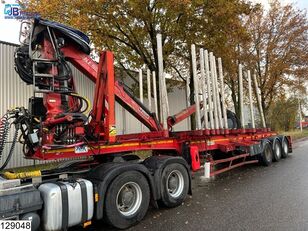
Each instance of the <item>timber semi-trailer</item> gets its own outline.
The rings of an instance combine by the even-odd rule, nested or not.
[[[217,65],[216,58],[205,50],[200,50],[201,79],[197,74],[195,47],[192,46],[193,67],[195,88],[202,87],[195,95],[195,104],[172,116],[167,116],[168,106],[161,47],[161,36],[157,35],[158,51],[158,79],[161,93],[160,102],[161,120],[133,95],[125,85],[115,80],[112,51],[101,52],[99,64],[90,59],[89,38],[81,32],[61,24],[41,19],[36,19],[30,23],[23,23],[22,28],[30,27],[29,33],[21,32],[25,39],[15,54],[15,68],[20,77],[25,83],[33,85],[33,96],[29,100],[29,108],[19,107],[7,111],[0,121],[0,154],[2,155],[11,126],[15,128],[11,145],[7,158],[1,168],[0,189],[0,215],[1,225],[12,220],[29,221],[32,230],[65,230],[76,225],[89,226],[93,220],[103,220],[117,228],[124,229],[136,224],[145,216],[151,202],[154,206],[174,207],[180,205],[191,192],[191,172],[200,170],[204,163],[205,177],[210,177],[243,165],[258,162],[268,166],[274,161],[284,158],[292,151],[291,140],[286,136],[280,136],[264,126],[256,129],[254,124],[249,128],[244,128],[243,117],[239,121],[233,112],[227,110],[224,102],[223,77],[220,58]],[[45,160],[75,159],[63,162],[53,169],[39,171],[19,172],[7,171],[5,168],[13,154],[16,141],[22,144],[25,157],[30,159]],[[116,135],[115,106],[116,101],[150,130],[136,134]],[[77,93],[69,62],[95,83],[93,107],[88,100]],[[173,125],[196,114],[197,130],[174,132]],[[133,154],[137,151],[148,151],[153,155],[143,160]],[[199,99],[199,92],[203,92],[203,100]],[[201,163],[200,156],[205,161]]]

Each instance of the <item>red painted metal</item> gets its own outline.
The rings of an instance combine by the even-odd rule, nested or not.
[[[196,109],[196,107],[197,106],[193,105],[189,107],[185,109],[184,109],[178,113],[172,116],[169,116],[167,120],[169,128],[170,128],[176,124],[180,122],[190,116],[194,113],[195,113]]]
[[[112,52],[108,51],[109,52],[105,52],[105,68],[104,68],[106,72],[105,77],[106,78],[104,87],[106,92],[106,96],[105,103],[107,103],[107,105],[105,105],[105,126],[104,130],[106,139],[109,143],[111,142],[115,142],[116,140],[116,132],[115,111],[115,91],[114,84],[115,80],[114,73],[114,64],[113,62],[114,60]]]
[[[53,118],[55,117],[48,119],[50,120],[47,120],[44,122],[43,123],[44,126],[49,126],[61,123],[67,122],[71,122],[73,119],[74,118],[70,115],[68,115],[58,118]]]
[[[191,165],[192,171],[196,171],[200,169],[200,160],[198,148],[198,147],[193,145],[191,146],[190,147],[190,151],[191,161]]]
[[[99,138],[103,136],[105,141],[109,143],[114,143],[116,140],[115,109],[115,101],[114,74],[113,55],[111,51],[101,52],[100,61],[98,67],[95,89],[94,100],[93,105],[93,109],[91,114],[92,118],[90,125],[94,133],[93,135]]]
[[[53,145],[54,141],[55,129],[54,125],[64,122],[72,121],[72,116],[65,116],[58,118],[57,116],[65,112],[66,108],[63,105],[61,94],[51,92],[49,93],[44,93],[43,100],[44,105],[47,110],[46,119],[43,123],[44,127],[45,126],[43,130],[48,130],[48,132],[42,132],[42,145]],[[42,56],[41,58],[49,60],[55,60],[55,51],[52,44],[47,38],[42,41]],[[55,65],[52,65],[48,71],[51,74],[55,76],[59,74],[57,69]],[[60,87],[60,82],[54,79],[53,84],[55,88]],[[72,97],[68,96],[68,104],[70,105],[74,104],[73,101]],[[49,85],[51,84],[47,79],[45,84]],[[51,128],[47,126],[52,126]],[[74,105],[78,106],[78,104]]]
[[[236,150],[237,147],[249,146],[256,143],[265,137],[275,136],[277,134],[271,132],[267,133],[247,134],[216,136],[211,135],[209,136],[200,135],[197,131],[193,131],[170,133],[170,138],[164,138],[162,135],[163,131],[159,131],[157,132],[139,133],[135,134],[121,135],[116,136],[117,143],[113,144],[109,144],[103,140],[97,142],[91,141],[87,144],[88,150],[82,153],[76,153],[74,148],[60,148],[53,150],[45,150],[41,148],[36,151],[34,158],[43,159],[56,159],[78,157],[85,156],[100,155],[116,153],[137,151],[146,150],[172,150],[176,152],[180,155],[182,152],[182,144],[187,143],[196,146],[200,152],[206,152],[216,150],[220,150],[224,152]]]
[[[46,122],[53,119],[54,116],[59,114],[63,112],[61,101],[61,95],[56,93],[47,93],[49,94],[44,94],[44,105],[47,110],[47,117]],[[43,52],[43,57],[41,58],[53,60],[54,58],[54,50],[50,41],[46,39],[44,39],[42,48]],[[56,69],[52,68],[50,71],[51,74],[56,75],[58,74]],[[58,82],[55,82],[56,87],[57,86]]]
[[[244,160],[243,161],[237,164],[235,164],[231,166],[218,170],[214,171],[210,173],[210,176],[214,176],[222,173],[233,169],[241,166],[249,164],[258,163],[258,160],[252,160],[248,161]]]
[[[211,163],[211,169],[210,176],[214,176],[230,170],[244,165],[249,164],[257,163],[259,161],[257,160],[246,160],[247,157],[249,157],[249,154],[242,154],[232,157],[213,161],[209,162]],[[215,166],[219,165],[218,164],[226,163],[229,162],[229,165],[226,167],[222,168],[218,170],[215,170]],[[234,164],[232,162],[236,160],[241,160],[241,162]]]

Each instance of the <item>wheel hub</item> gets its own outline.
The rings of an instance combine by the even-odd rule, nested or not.
[[[178,180],[179,181],[176,175],[173,174],[170,178],[168,183],[168,187],[169,187],[171,193],[173,193],[177,188],[178,182],[179,184]]]
[[[272,157],[271,154],[271,152],[269,148],[266,148],[264,151],[265,156],[268,161],[270,161]]]
[[[133,200],[135,196],[135,192],[133,190],[126,187],[127,188],[123,191],[122,196],[122,203],[126,206],[128,207],[129,206],[133,203]]]
[[[184,178],[181,172],[177,170],[173,170],[169,175],[167,179],[167,186],[166,184],[167,190],[168,192],[171,197],[175,198],[179,197],[182,193],[184,188]]]
[[[122,215],[126,216],[130,216],[136,213],[139,209],[141,205],[142,199],[142,192],[140,187],[137,183],[133,182],[128,182],[122,186],[118,192],[116,199],[117,207],[118,210]]]
[[[281,149],[279,143],[276,142],[276,154],[279,159],[281,156]]]
[[[286,141],[284,141],[283,144],[283,148],[285,153],[287,154],[288,152],[288,145]]]

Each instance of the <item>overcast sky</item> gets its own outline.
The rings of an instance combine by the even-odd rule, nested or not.
[[[308,0],[279,0],[283,3],[295,3],[295,5],[301,9],[308,9]],[[255,2],[262,3],[264,5],[268,5],[268,0],[252,0],[250,1]]]
[[[14,0],[0,0],[0,40],[3,41],[14,43],[18,43],[19,38],[19,30],[20,24],[17,20],[11,19],[4,19],[4,5],[7,4],[12,4],[17,2]],[[308,9],[308,0],[299,0],[295,1],[289,0],[280,0],[284,3],[295,2],[296,6],[297,6],[302,9]],[[269,0],[251,0],[254,2],[259,2],[263,4],[267,5],[268,1]]]

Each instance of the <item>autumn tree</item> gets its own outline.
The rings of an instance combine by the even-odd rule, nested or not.
[[[250,13],[250,5],[241,0],[222,0],[216,1],[194,0],[175,0],[171,1],[161,0],[130,0],[126,1],[110,0],[91,0],[87,1],[79,0],[74,1],[68,0],[40,0],[20,0],[28,10],[38,12],[44,18],[61,22],[80,29],[90,35],[96,50],[107,49],[114,51],[117,65],[125,69],[132,69],[141,68],[144,64],[152,71],[158,71],[158,65],[156,45],[156,35],[161,32],[163,40],[163,52],[165,69],[173,76],[180,78],[184,83],[191,73],[190,68],[190,45],[193,43],[200,47],[206,48],[223,58],[226,71],[230,75],[225,79],[233,81],[236,77],[236,68],[234,46],[239,43],[239,38],[245,37],[245,31],[240,19],[241,15]],[[235,88],[235,84],[231,82],[230,87]],[[193,103],[193,94],[191,94],[191,103]]]
[[[271,2],[269,11],[265,10],[261,7],[251,13],[245,23],[245,27],[250,35],[250,39],[246,43],[242,43],[240,48],[242,53],[241,60],[247,67],[255,72],[257,76],[258,84],[261,90],[262,105],[264,109],[265,114],[268,115],[271,108],[275,101],[281,101],[283,97],[287,97],[287,92],[291,89],[295,90],[300,88],[304,89],[298,83],[299,77],[303,84],[307,77],[306,75],[308,66],[308,38],[307,34],[308,24],[306,12],[295,8],[292,4],[283,5],[277,0]]]
[[[287,98],[283,97],[273,102],[268,113],[268,123],[270,127],[278,131],[288,131],[294,129],[295,126],[297,121],[297,118],[299,114],[299,100],[295,97],[294,96]]]
[[[174,59],[181,57],[189,58],[189,50],[190,44],[194,43],[214,49],[227,48],[230,35],[238,32],[242,28],[237,17],[247,10],[247,5],[238,0],[203,1],[205,0],[175,0],[171,1],[155,0],[133,0],[125,1],[109,0],[87,1],[79,0],[75,1],[63,0],[56,0],[52,1],[46,0],[39,1],[33,0],[23,0],[21,1],[28,10],[37,12],[44,18],[53,20],[73,26],[80,29],[90,35],[94,46],[98,49],[107,48],[112,50],[116,55],[119,64],[131,68],[138,68],[145,63],[151,71],[155,71],[157,67],[156,34],[161,33],[163,37],[164,56],[167,68],[177,70],[174,64]]]

